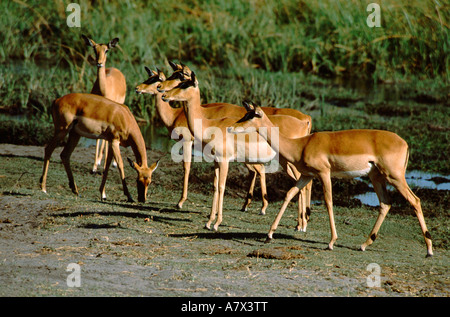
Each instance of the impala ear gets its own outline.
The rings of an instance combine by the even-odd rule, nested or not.
[[[173,70],[174,71],[181,70],[182,68],[181,66],[171,61],[169,61],[168,60],[169,64]]]
[[[181,65],[181,69],[183,73],[185,76],[189,76],[191,72],[192,72],[188,66],[180,62]]]
[[[152,71],[146,66],[144,66],[147,73],[149,77],[152,77],[154,75]]]
[[[160,159],[158,160],[151,165],[150,168],[152,171],[153,172],[156,170],[160,161]]]
[[[110,49],[115,47],[119,41],[119,38],[115,37],[117,38],[112,39],[108,44],[108,46]]]
[[[138,164],[133,161],[129,158],[127,156],[127,159],[130,165],[134,170],[138,171],[139,167],[140,168]]]
[[[243,100],[243,105],[245,108],[247,112],[251,112],[255,110],[255,107],[254,107],[252,102],[248,100]]]
[[[96,43],[94,41],[83,34],[81,35],[87,46],[93,46],[91,47],[95,46]]]
[[[166,78],[163,72],[158,68],[157,69],[157,74],[159,78],[160,81],[162,82],[166,80]]]

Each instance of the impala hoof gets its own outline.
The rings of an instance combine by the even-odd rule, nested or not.
[[[268,236],[264,242],[266,244],[271,242],[272,240],[273,239],[269,237]]]
[[[180,201],[179,201],[176,206],[177,209],[181,210],[184,202],[184,200]]]

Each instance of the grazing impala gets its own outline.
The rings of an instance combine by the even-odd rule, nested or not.
[[[267,134],[262,135],[275,150],[288,161],[295,165],[301,176],[296,185],[289,190],[282,206],[268,234],[269,242],[286,208],[293,196],[307,184],[313,177],[318,177],[322,183],[326,205],[328,211],[331,231],[331,240],[327,248],[333,249],[333,245],[337,238],[333,213],[331,177],[345,178],[351,178],[368,175],[372,183],[380,202],[380,211],[376,222],[365,243],[361,245],[361,250],[372,244],[383,221],[391,206],[386,187],[386,182],[394,186],[413,207],[418,218],[427,248],[427,256],[433,256],[431,237],[426,226],[421,207],[420,200],[410,189],[405,179],[405,174],[409,152],[407,143],[395,133],[379,130],[347,130],[335,132],[318,132],[298,139],[289,139],[280,134],[274,143],[269,128]],[[247,113],[244,117],[229,128],[229,133],[244,133],[257,130],[262,127],[270,127],[274,126],[261,108],[250,103],[244,103]]]
[[[165,93],[162,97],[162,100],[185,101],[184,105],[189,129],[193,135],[195,139],[201,142],[202,150],[209,150],[214,159],[215,169],[214,190],[214,196],[211,211],[210,218],[205,227],[210,229],[212,223],[215,219],[217,214],[217,220],[214,225],[213,229],[216,230],[222,221],[223,199],[228,169],[228,165],[230,160],[244,161],[249,164],[262,164],[270,161],[276,156],[273,151],[263,139],[259,138],[255,135],[247,139],[236,142],[227,142],[226,128],[237,120],[230,116],[231,111],[227,110],[225,114],[219,119],[209,119],[204,116],[205,108],[201,107],[200,102],[200,93],[197,80],[193,71],[190,80],[183,82],[175,88]],[[293,117],[289,116],[281,116],[273,115],[272,118],[278,127],[282,128],[295,126],[299,137],[307,134],[308,128],[308,124]],[[251,151],[252,146],[258,147],[259,151]],[[212,129],[214,129],[214,133],[206,133]],[[295,135],[294,130],[290,133]]]
[[[97,70],[97,78],[91,91],[91,94],[100,95],[123,105],[126,97],[126,83],[125,76],[117,69],[113,67],[105,68],[108,51],[116,46],[119,40],[118,38],[115,38],[107,44],[98,44],[83,34],[82,37],[87,45],[92,47],[96,56]],[[98,167],[101,163],[103,152],[105,149],[105,158],[108,148],[107,141],[98,139],[96,143],[96,148],[95,161],[91,172],[96,172]]]
[[[70,157],[81,136],[94,139],[106,139],[109,143],[109,149],[106,159],[106,164],[100,188],[101,200],[106,199],[105,185],[110,164],[113,157],[117,162],[124,193],[129,201],[133,201],[126,184],[124,170],[119,145],[126,147],[131,146],[136,159],[136,163],[128,158],[130,164],[137,172],[138,202],[145,202],[148,186],[151,182],[152,173],[157,168],[157,162],[148,167],[145,143],[136,121],[128,107],[97,95],[73,93],[64,96],[54,101],[52,107],[52,114],[54,126],[54,135],[45,148],[44,164],[43,171],[40,181],[42,191],[46,192],[46,181],[50,158],[58,143],[64,139],[69,132],[69,138],[60,156],[65,168],[69,181],[69,185],[73,193],[78,194],[78,190],[73,177],[70,165]]]

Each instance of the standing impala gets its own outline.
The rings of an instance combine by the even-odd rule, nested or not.
[[[69,185],[73,193],[78,194],[78,190],[73,177],[70,165],[70,157],[81,136],[93,139],[106,139],[109,143],[109,149],[106,159],[106,164],[100,188],[101,200],[106,199],[105,186],[109,168],[113,156],[117,162],[124,193],[129,201],[133,201],[127,187],[119,145],[126,147],[131,146],[136,159],[135,163],[128,158],[130,164],[137,172],[138,202],[145,202],[148,186],[151,182],[152,173],[157,168],[157,162],[148,167],[145,142],[135,119],[128,107],[97,95],[73,93],[64,96],[54,101],[52,107],[52,114],[54,126],[54,135],[45,148],[44,164],[43,171],[40,181],[42,191],[46,192],[46,181],[50,159],[53,152],[60,141],[64,140],[65,136],[69,133],[69,138],[60,156],[65,168],[69,181]]]
[[[280,133],[277,144],[272,139],[270,128],[266,134],[262,135],[276,151],[288,161],[295,165],[301,176],[296,185],[288,191],[283,204],[268,234],[269,242],[286,208],[293,196],[307,184],[312,178],[317,177],[321,180],[330,223],[331,239],[328,248],[333,250],[333,245],[337,238],[333,213],[331,177],[344,178],[352,178],[368,175],[372,183],[380,202],[380,211],[376,222],[365,243],[361,245],[361,250],[372,244],[383,221],[391,206],[386,187],[386,182],[394,186],[413,207],[418,218],[427,248],[427,256],[433,256],[431,236],[426,226],[421,207],[420,200],[411,190],[406,182],[405,175],[409,152],[407,143],[395,133],[379,130],[347,130],[335,132],[318,132],[298,139],[288,139]],[[244,103],[247,113],[244,117],[229,128],[229,133],[244,133],[257,130],[261,127],[272,127],[273,124],[261,108],[248,103]]]
[[[204,116],[205,108],[201,107],[200,102],[200,93],[197,80],[193,71],[190,80],[183,82],[175,88],[165,93],[161,98],[165,101],[185,101],[184,105],[189,129],[197,141],[201,142],[202,150],[213,150],[211,154],[214,159],[215,169],[214,188],[215,188],[211,210],[210,218],[205,227],[210,229],[212,223],[215,219],[217,214],[217,220],[214,225],[213,229],[217,230],[222,220],[223,201],[225,186],[228,170],[228,165],[230,160],[244,161],[249,164],[262,164],[271,161],[275,156],[275,154],[268,144],[261,138],[256,135],[247,139],[236,142],[227,142],[227,128],[237,120],[230,116],[231,110],[225,110],[226,114],[219,119],[209,119]],[[282,128],[296,126],[298,133],[297,137],[306,135],[308,130],[308,125],[301,121],[291,116],[280,116],[274,115],[270,117],[277,123],[276,126]],[[259,151],[251,151],[250,148],[257,146]],[[215,129],[213,133],[206,133],[211,129]]]
[[[182,138],[183,142],[183,157],[184,177],[182,195],[177,205],[180,210],[187,198],[189,175],[190,171],[192,150],[193,137],[188,128],[186,116],[183,108],[172,108],[169,103],[162,100],[162,93],[157,90],[158,86],[166,80],[164,73],[159,70],[156,72],[145,67],[149,77],[146,81],[136,87],[136,92],[139,94],[145,93],[154,95],[157,112],[159,116],[167,128],[171,137],[177,139]],[[246,202],[242,210],[246,210],[253,196],[253,191],[257,173],[261,178],[261,187],[263,199],[263,206],[260,213],[264,214],[268,204],[266,192],[265,176],[262,171],[262,166],[246,164],[249,171],[253,173],[252,181],[249,188]],[[204,109],[204,113],[207,118],[212,118],[216,116],[221,116],[225,115],[224,110],[227,107],[237,107],[234,105],[222,103],[212,103],[214,104],[203,105]],[[238,107],[241,113],[243,107]],[[237,114],[236,118],[240,117]]]
[[[87,45],[92,47],[96,56],[97,70],[97,78],[91,91],[91,94],[100,95],[123,105],[126,97],[126,83],[125,76],[117,69],[113,67],[105,68],[108,51],[116,46],[119,40],[118,38],[115,38],[107,44],[98,44],[83,34],[82,37]],[[101,163],[103,152],[105,149],[105,158],[108,148],[107,141],[103,140],[100,147],[100,139],[97,139],[96,146],[95,161],[91,172],[96,172],[98,167]]]
[[[312,122],[311,117],[297,110],[289,108],[284,108],[264,107],[264,110],[269,116],[274,115],[286,115],[294,117],[303,122],[303,127],[307,125],[307,130],[294,131],[288,127],[280,126],[284,134],[289,136],[293,134],[293,137],[299,137],[310,133],[312,126]],[[174,71],[171,76],[157,86],[157,91],[162,92],[169,91],[183,82],[191,79],[192,70],[188,66],[181,63],[179,64],[169,61],[170,65]],[[296,228],[298,231],[306,231],[307,223],[309,219],[310,209],[311,204],[310,202],[312,183],[311,181],[301,193],[301,197],[299,197],[299,201],[304,203],[303,211],[300,211],[301,205],[299,204],[299,223]],[[226,104],[222,104],[227,106],[220,111],[214,111],[211,116],[206,111],[204,114],[206,118],[241,117],[246,111],[237,105]],[[296,180],[301,176],[290,163],[288,173]],[[247,199],[242,209],[247,211],[247,208],[251,202],[252,195],[248,195]],[[256,173],[253,172],[251,184],[255,185]],[[263,207],[268,205],[267,198],[263,198]],[[300,200],[302,196],[304,200]]]

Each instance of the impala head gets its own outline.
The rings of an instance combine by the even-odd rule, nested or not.
[[[97,67],[104,67],[106,62],[107,56],[107,52],[111,49],[115,47],[119,41],[118,37],[113,39],[107,44],[99,44],[95,43],[92,39],[89,38],[84,35],[82,35],[82,37],[87,45],[92,47],[94,49],[96,64],[97,62]]]
[[[165,81],[158,86],[158,91],[161,92],[165,92],[170,90],[174,88],[180,84],[182,82],[190,79],[192,71],[189,68],[189,67],[181,63],[179,64],[174,63],[170,61],[169,62],[170,65],[174,71],[171,76],[166,79],[166,81]]]
[[[263,122],[262,122],[265,115],[264,111],[252,101],[244,100],[243,105],[247,112],[242,118],[230,127],[228,127],[228,132],[236,134],[239,133],[245,133],[254,132],[258,128],[264,126]]]
[[[137,181],[138,201],[140,202],[144,202],[146,201],[148,186],[150,185],[152,178],[152,174],[156,169],[158,165],[159,161],[159,160],[151,165],[150,167],[143,166],[143,167],[140,166],[129,158],[127,158],[129,163],[131,167],[137,171]]]
[[[147,71],[149,78],[141,84],[136,87],[135,89],[136,93],[140,94],[144,93],[153,95],[158,93],[157,89],[158,85],[166,80],[164,73],[157,69],[157,72],[149,69],[148,67],[145,67],[146,72]]]
[[[198,90],[198,82],[196,78],[195,73],[192,71],[189,79],[181,82],[174,88],[164,93],[162,96],[163,101],[187,101],[192,95],[194,93]]]

